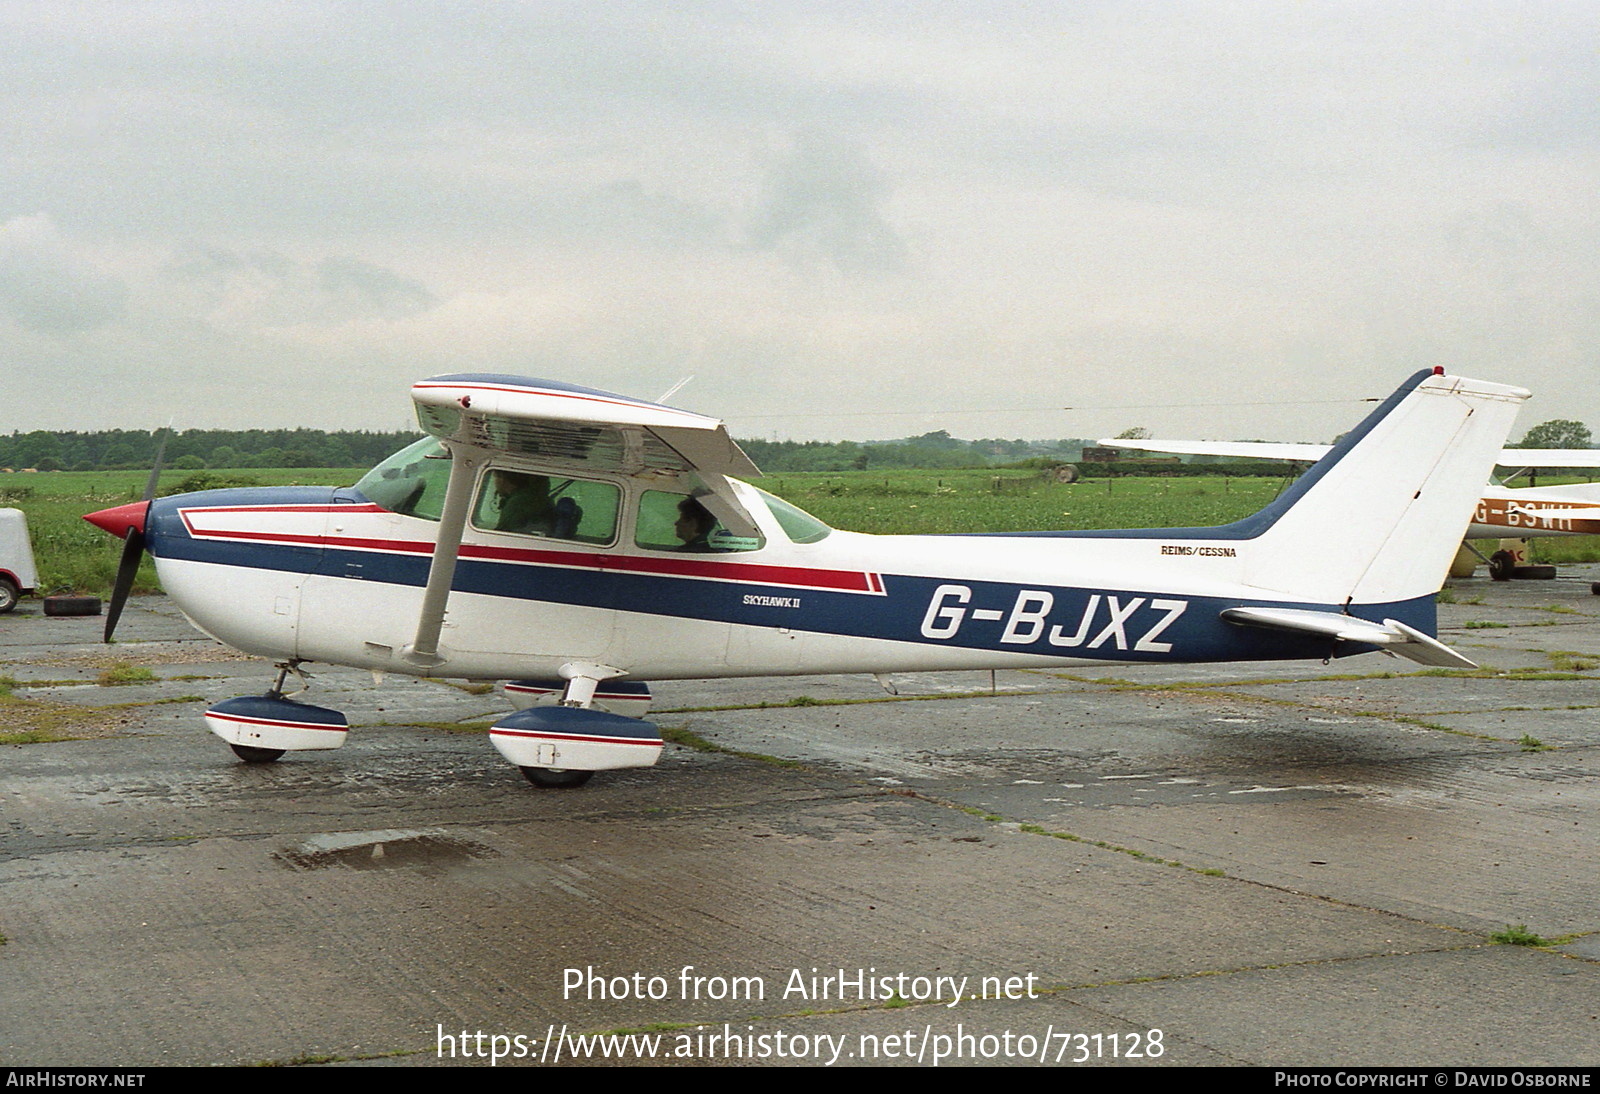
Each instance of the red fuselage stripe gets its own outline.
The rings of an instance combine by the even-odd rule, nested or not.
[[[660,740],[644,740],[629,738],[596,736],[547,732],[524,731],[498,728],[491,728],[490,735],[498,735],[559,741],[567,741],[612,744],[627,744],[661,748],[664,742]]]
[[[727,562],[681,556],[654,557],[462,544],[459,556],[466,559],[732,581],[791,587],[883,594],[882,577],[875,573]],[[218,528],[197,530],[190,513],[249,512],[250,508],[182,510],[183,520],[193,538],[279,543],[289,545],[430,556],[434,546],[433,542]],[[259,507],[253,511],[348,511],[349,507],[332,507],[328,509]]]
[[[351,504],[279,505],[261,505],[198,507],[180,510],[187,524],[189,512],[207,513],[378,513],[387,511],[373,503],[349,503]]]
[[[349,727],[331,724],[304,722],[297,722],[221,713],[207,710],[206,717],[246,724],[281,728],[326,730],[346,733]]]

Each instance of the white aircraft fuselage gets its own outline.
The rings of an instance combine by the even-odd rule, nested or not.
[[[1497,539],[1600,534],[1600,481],[1544,487],[1515,487],[1493,486],[1485,490],[1473,518],[1467,538]]]
[[[545,541],[469,529],[464,537],[433,674],[488,679],[551,677],[573,659],[616,665],[639,679],[1042,666],[1088,661],[1204,661],[1327,656],[1329,642],[1310,636],[1297,640],[1227,624],[1218,613],[1234,606],[1276,604],[1340,612],[1339,604],[1276,596],[1243,583],[1249,542],[1154,531],[1136,538],[1021,536],[875,536],[835,531],[816,544],[790,543],[755,491],[739,482],[748,509],[762,525],[766,546],[737,554],[679,554]],[[384,511],[351,489],[298,488],[212,492],[154,501],[147,533],[163,586],[196,626],[228,645],[278,661],[328,662],[382,671],[410,671],[401,655],[415,630],[433,546],[431,522]],[[1432,595],[1351,606],[1352,613],[1371,619],[1396,618],[1432,633]]]
[[[327,662],[375,670],[484,679],[572,676],[576,664],[638,679],[1050,666],[1102,662],[1188,662],[1331,657],[1385,647],[1436,664],[1433,642],[1435,593],[1524,391],[1420,372],[1274,503],[1251,518],[1218,528],[980,535],[874,536],[831,530],[736,479],[717,479],[719,495],[754,522],[728,551],[664,543],[643,531],[645,495],[671,485],[661,472],[579,467],[521,452],[455,436],[444,456],[481,497],[495,470],[560,471],[617,500],[612,524],[587,538],[504,531],[472,516],[459,521],[460,545],[431,659],[413,650],[441,525],[439,517],[410,514],[379,485],[340,489],[305,487],[214,491],[157,499],[139,515],[164,588],[196,626],[231,646],[281,662]],[[471,409],[488,389],[514,399],[520,389],[505,377],[446,377],[427,382],[430,398]],[[540,381],[517,381],[533,394],[584,398],[539,387]]]

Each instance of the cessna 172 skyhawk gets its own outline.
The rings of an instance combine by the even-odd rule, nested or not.
[[[448,375],[418,382],[411,391],[426,437],[374,468],[352,488],[249,488],[170,496],[94,513],[87,519],[128,541],[106,628],[109,638],[143,548],[152,552],[166,592],[197,627],[227,644],[279,663],[278,683],[265,695],[228,700],[207,711],[207,724],[249,762],[276,760],[284,751],[339,748],[349,727],[342,713],[285,698],[282,683],[303,662],[327,662],[385,672],[509,681],[516,711],[491,728],[491,742],[536,785],[580,785],[594,770],[653,765],[663,742],[652,724],[614,711],[646,706],[650,679],[1055,666],[1076,662],[1186,662],[1331,657],[1382,649],[1428,665],[1471,667],[1472,663],[1435,639],[1434,596],[1525,391],[1431,372],[1418,372],[1273,503],[1248,519],[1214,528],[881,537],[839,531],[734,477],[759,474],[719,421],[653,403],[560,383],[497,375]]]
[[[1483,490],[1465,539],[1522,539],[1538,537],[1600,534],[1600,481],[1541,487],[1514,487],[1504,484],[1517,476],[1512,475],[1502,482],[1493,482]],[[1246,441],[1219,442],[1186,440],[1114,438],[1097,442],[1104,447],[1183,454],[1312,463],[1328,454],[1331,445]],[[1497,456],[1496,467],[1524,470],[1531,468],[1600,468],[1600,449],[1522,449],[1506,448]],[[1500,581],[1513,575],[1514,555],[1502,550],[1489,559],[1491,576]]]

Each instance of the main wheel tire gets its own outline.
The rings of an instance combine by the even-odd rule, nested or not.
[[[237,756],[246,763],[259,764],[274,762],[280,759],[284,755],[286,750],[265,748],[235,744],[229,745]]]
[[[1489,563],[1489,574],[1494,581],[1509,581],[1516,566],[1515,558],[1509,551],[1497,551],[1491,557]]]
[[[570,789],[580,787],[589,781],[594,772],[581,770],[562,770],[528,766],[519,768],[526,779],[535,786],[548,789]]]
[[[1514,567],[1511,577],[1521,580],[1551,580],[1557,577],[1557,569],[1554,565],[1544,564],[1533,564]]]
[[[0,576],[0,615],[14,609],[20,597],[20,591],[18,587],[10,578]]]

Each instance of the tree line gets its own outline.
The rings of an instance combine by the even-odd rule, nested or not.
[[[757,465],[767,472],[839,471],[877,469],[945,469],[978,468],[1036,460],[1044,462],[1061,462],[1078,457],[1083,442],[1072,440],[1033,441],[991,438],[969,441],[953,437],[946,431],[941,430],[899,440],[875,442],[774,441],[742,438],[738,443]]]
[[[1083,441],[1068,439],[1037,441],[991,438],[967,441],[941,430],[896,440],[875,442],[743,439],[738,442],[757,465],[768,472],[837,471],[904,468],[951,469],[1034,463],[1041,465],[1080,459]],[[163,465],[178,470],[284,467],[368,467],[417,439],[416,432],[328,431],[302,428],[291,430],[190,430],[166,434]],[[144,469],[153,465],[161,432],[118,430],[77,432],[41,431],[0,435],[0,468],[79,471]],[[1519,446],[1531,448],[1588,448],[1593,443],[1589,429],[1579,421],[1555,420],[1531,427]]]
[[[327,431],[303,428],[292,430],[189,430],[167,434],[162,465],[177,470],[283,467],[370,467],[417,438],[413,432]],[[746,440],[738,442],[759,466],[768,471],[839,471],[855,469],[928,468],[969,468],[1076,452],[1076,442],[989,439],[967,442],[940,431],[891,442],[841,442]],[[67,432],[44,430],[0,436],[0,468],[81,471],[143,469],[152,466],[160,441],[157,433],[122,430]]]
[[[191,430],[166,433],[163,465],[175,469],[278,467],[352,467],[372,465],[416,438],[411,432],[326,431],[314,429],[287,430]],[[0,468],[89,471],[150,468],[155,460],[161,432],[120,430],[68,432],[40,431],[0,436]]]

